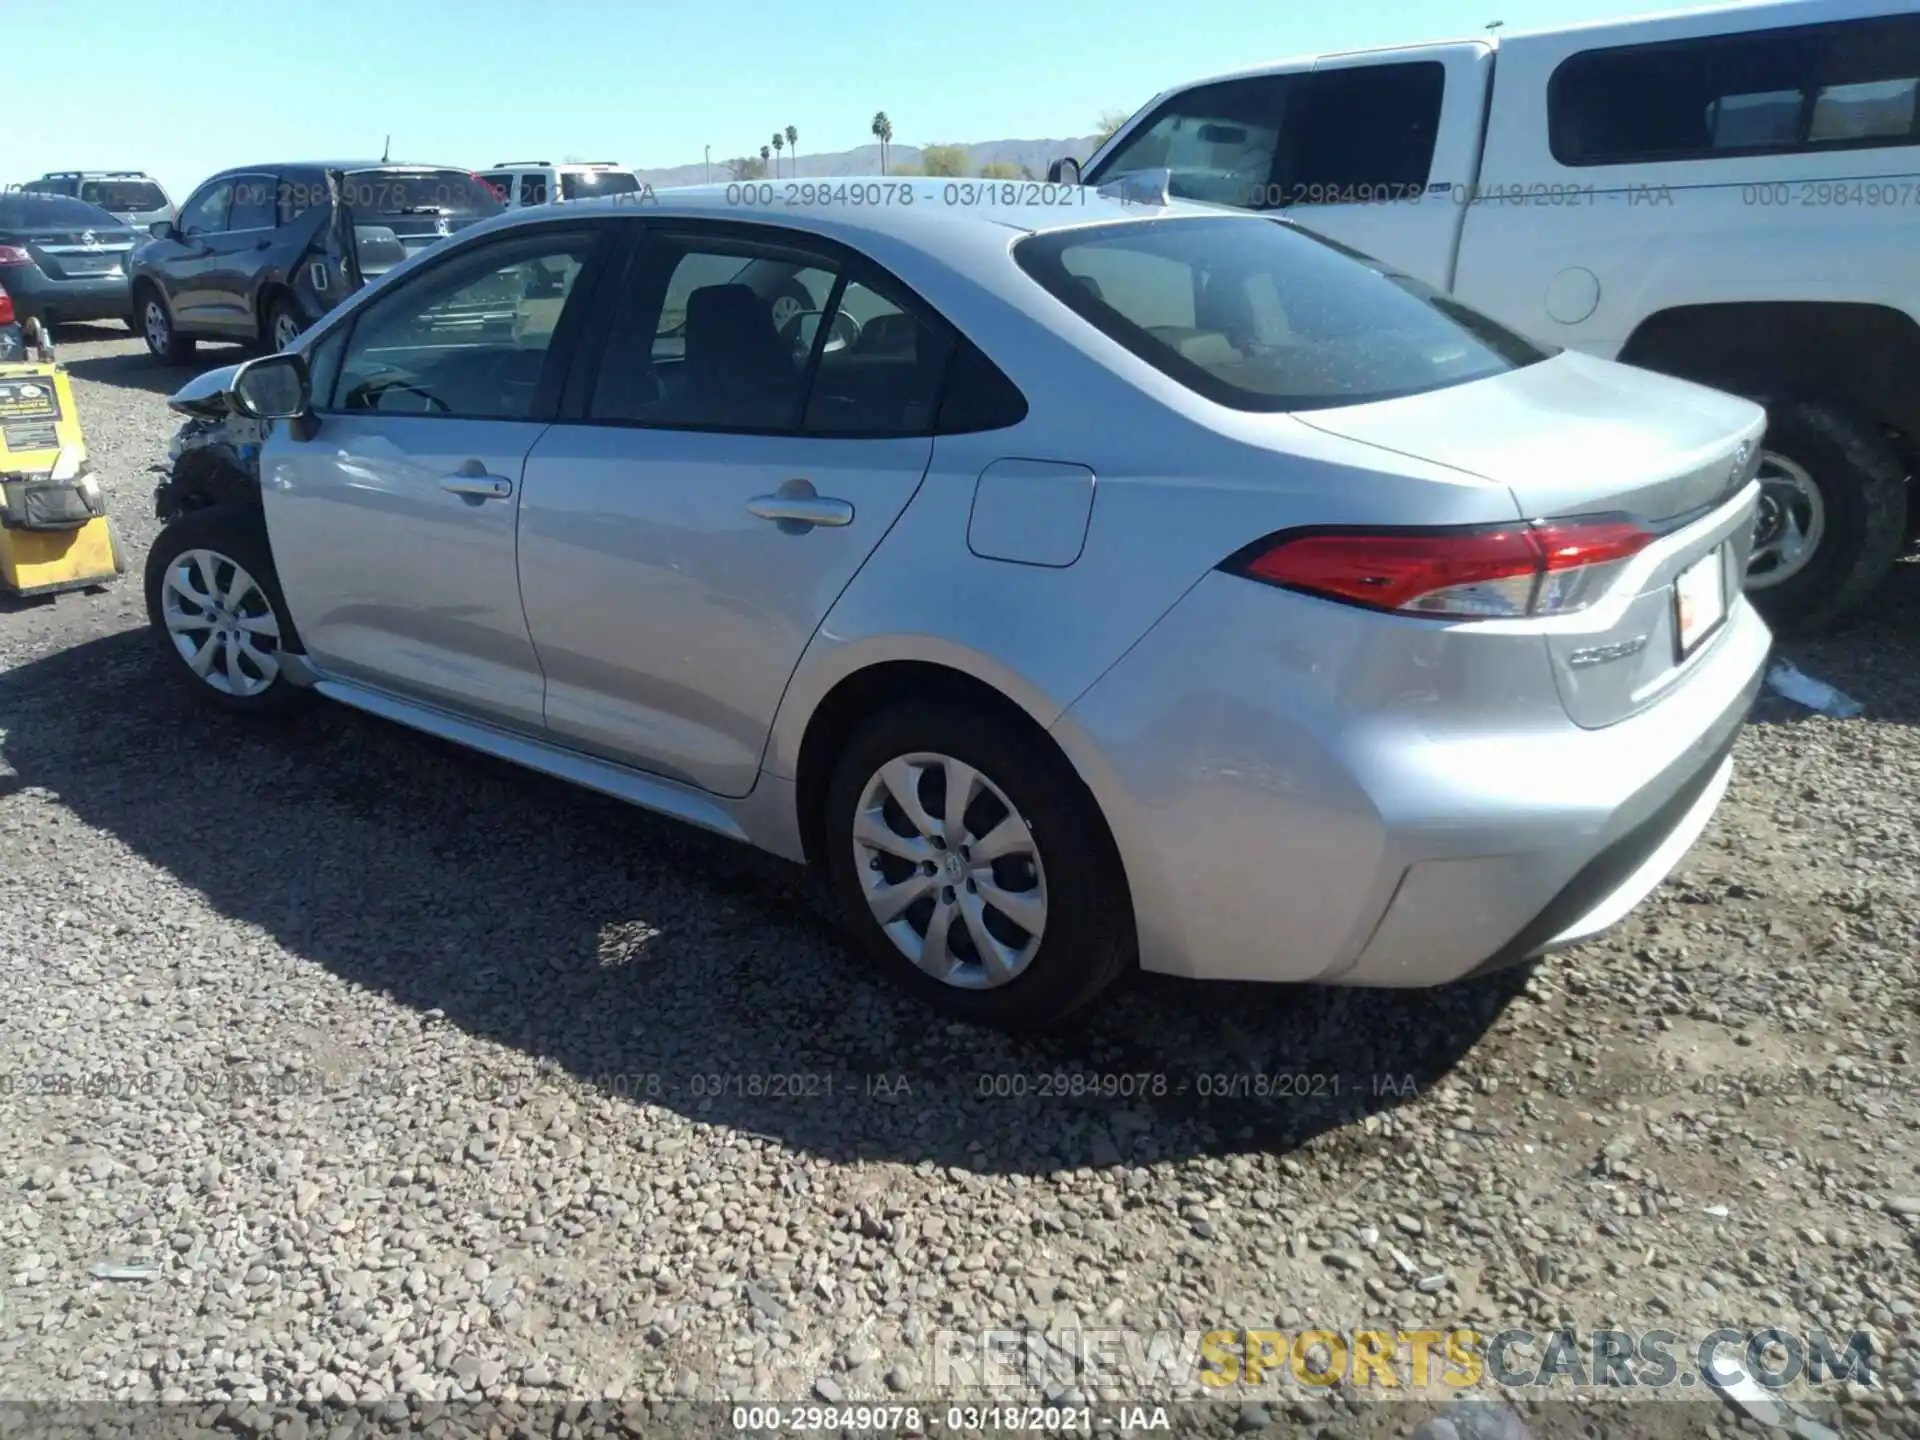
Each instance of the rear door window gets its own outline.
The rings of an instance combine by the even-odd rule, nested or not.
[[[831,311],[803,317],[795,327],[797,344],[818,345],[819,354],[802,427],[807,433],[835,435],[922,435],[934,432],[942,386],[952,360],[954,340],[950,331],[917,316],[890,294],[891,287],[874,275],[847,281]]]
[[[519,205],[524,206],[538,205],[547,203],[549,193],[546,175],[539,173],[522,174],[519,179]]]

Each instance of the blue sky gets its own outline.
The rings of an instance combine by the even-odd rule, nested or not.
[[[1516,30],[1670,8],[1656,0],[1333,0],[1291,4],[1246,0],[974,0],[936,7],[777,4],[769,0],[303,0],[89,0],[67,3],[28,3],[7,31],[15,82],[38,98],[11,106],[0,148],[0,181],[26,180],[50,168],[132,168],[154,173],[180,200],[213,170],[251,161],[375,156],[391,131],[394,158],[482,166],[507,158],[576,154],[651,168],[754,152],[776,126],[796,125],[802,150],[844,150],[865,141],[873,112],[887,110],[899,141],[913,144],[1087,134],[1103,110],[1130,111],[1169,83],[1287,55],[1476,34],[1493,18]]]

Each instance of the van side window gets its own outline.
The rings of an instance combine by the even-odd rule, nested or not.
[[[1402,199],[1423,193],[1429,181],[1440,126],[1446,67],[1436,60],[1315,71],[1312,76],[1294,139],[1295,163],[1283,202],[1289,204],[1333,204]]]
[[[1549,82],[1549,139],[1554,158],[1569,166],[1671,161],[1920,143],[1920,16],[1909,14],[1581,52],[1562,62]]]

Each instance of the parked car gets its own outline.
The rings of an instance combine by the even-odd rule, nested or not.
[[[1177,87],[1152,100],[1087,161],[1085,179],[1095,185],[1166,167],[1175,193],[1283,213],[1406,272],[1535,338],[1713,385],[1763,402],[1769,410],[1759,534],[1746,585],[1777,626],[1815,630],[1864,602],[1920,523],[1909,489],[1920,448],[1920,102],[1920,15],[1904,0],[1793,0],[1432,45],[1302,58]],[[1051,173],[1076,178],[1070,161]]]
[[[1751,543],[1762,410],[1746,400],[1573,352],[1550,353],[1471,310],[1283,222],[1187,204],[1084,195],[1069,207],[943,205],[944,185],[914,180],[912,204],[729,205],[722,186],[666,194],[642,216],[619,204],[501,217],[354,297],[282,353],[204,375],[172,400],[197,429],[232,406],[264,442],[251,470],[196,442],[163,483],[145,585],[164,663],[201,699],[235,712],[287,711],[316,693],[822,867],[862,948],[908,984],[970,1019],[1044,1026],[1077,1012],[1133,964],[1190,977],[1431,985],[1577,941],[1618,919],[1678,861],[1719,802],[1771,637],[1736,585]],[[792,280],[827,299],[777,327],[771,300]],[[504,284],[521,299],[483,326]]]
[[[24,191],[70,196],[99,206],[127,225],[144,231],[154,222],[176,218],[171,200],[163,186],[143,171],[70,171],[50,172],[21,186]]]
[[[0,279],[21,318],[37,317],[49,324],[125,318],[131,313],[127,264],[137,233],[94,204],[66,197],[22,190],[0,194]]]
[[[546,161],[499,162],[480,176],[491,186],[503,205],[513,208],[644,193],[644,187],[632,171],[610,162],[571,162],[556,164]]]
[[[157,222],[134,258],[132,286],[135,317],[153,356],[168,364],[185,363],[199,338],[241,340],[278,350],[363,283],[457,230],[502,209],[489,188],[466,170],[432,166],[350,161],[245,166],[223,171],[200,186],[181,209],[177,223]]]

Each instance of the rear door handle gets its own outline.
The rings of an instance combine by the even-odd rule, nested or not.
[[[476,498],[506,498],[513,494],[513,484],[508,478],[488,472],[480,461],[471,459],[462,464],[458,471],[442,479],[441,487],[450,493]]]
[[[852,503],[833,497],[818,496],[810,482],[803,478],[783,482],[776,494],[757,496],[748,503],[748,511],[757,517],[777,522],[782,530],[791,533],[801,533],[815,526],[841,527],[850,524],[856,514]]]

